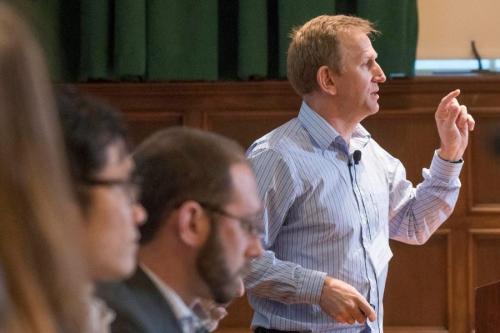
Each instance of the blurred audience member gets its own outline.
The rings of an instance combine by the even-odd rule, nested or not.
[[[6,287],[4,283],[4,276],[3,271],[4,270],[0,269],[0,332],[5,332],[6,326],[6,319],[8,318],[8,314],[9,308],[10,307],[7,295]]]
[[[8,314],[5,318],[4,332],[84,332],[85,306],[83,301],[84,281],[85,276],[79,255],[78,218],[68,180],[60,136],[60,128],[54,113],[52,92],[45,63],[42,58],[40,49],[26,25],[10,7],[2,2],[0,6],[0,263],[4,273],[5,296],[10,302]]]
[[[70,169],[84,217],[83,229],[84,247],[92,281],[97,282],[120,280],[132,274],[136,267],[136,258],[139,241],[138,227],[145,219],[145,211],[137,202],[138,186],[131,177],[134,167],[134,163],[129,153],[126,128],[119,113],[107,105],[82,95],[71,88],[60,90],[58,97],[58,107],[63,129]],[[101,300],[95,297],[92,308],[92,318],[93,332],[107,332],[114,315]]]
[[[213,300],[218,303],[228,302],[242,293],[241,279],[246,273],[250,261],[262,254],[260,239],[262,227],[258,218],[261,207],[252,170],[245,158],[242,149],[234,142],[215,134],[187,128],[172,128],[157,133],[144,142],[133,155],[137,165],[136,173],[142,180],[141,202],[148,212],[147,222],[141,228],[141,247],[139,251],[140,267],[131,278],[121,283],[101,286],[99,293],[116,312],[117,317],[112,326],[112,332],[175,333],[206,332],[207,328],[190,308],[200,298]]]

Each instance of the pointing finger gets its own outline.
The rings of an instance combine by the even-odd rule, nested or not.
[[[453,91],[452,91],[442,98],[440,103],[438,106],[438,110],[446,109],[446,108],[454,99],[460,95],[460,91],[461,90],[457,89]]]

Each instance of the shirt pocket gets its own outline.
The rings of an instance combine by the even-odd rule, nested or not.
[[[370,205],[368,217],[368,222],[370,226],[373,230],[375,235],[382,231],[387,234],[389,233],[388,213],[389,205],[389,196],[388,191],[380,190],[379,191],[371,192],[369,196],[369,201]]]

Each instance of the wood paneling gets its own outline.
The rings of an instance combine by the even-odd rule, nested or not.
[[[296,116],[296,111],[288,110],[290,111],[262,112],[251,112],[239,111],[231,113],[215,112],[208,113],[207,118],[207,129],[232,138],[238,141],[246,148],[257,138],[263,135]]]
[[[476,212],[487,212],[500,213],[500,179],[499,175],[500,169],[500,154],[498,151],[497,143],[500,137],[500,104],[498,108],[494,108],[478,109],[477,120],[480,125],[481,129],[472,135],[471,150],[471,174],[470,199],[471,211]]]
[[[425,113],[409,114],[404,112],[406,111],[402,109],[392,112],[382,112],[372,117],[365,120],[363,124],[368,130],[372,136],[381,146],[399,159],[407,169],[407,177],[416,185],[422,178],[422,167],[429,167],[429,163],[432,158],[434,151],[439,144],[439,138],[437,134],[432,109]]]
[[[469,230],[469,265],[470,269],[469,274],[469,313],[473,314],[475,306],[474,294],[475,288],[489,284],[500,280],[500,250],[500,229],[484,229],[473,229]],[[475,323],[473,319],[472,324]]]
[[[440,100],[446,93],[456,88],[461,88],[460,101],[466,105],[477,121],[477,127],[471,136],[469,148],[464,158],[466,162],[461,177],[463,187],[454,214],[428,243],[422,246],[413,246],[392,242],[394,257],[391,264],[385,298],[386,309],[385,320],[387,333],[433,332],[467,333],[473,329],[473,291],[476,286],[500,279],[500,151],[500,78],[493,76],[480,77],[445,78],[421,78],[389,81],[381,87],[381,111],[363,122],[376,140],[406,166],[409,179],[416,183],[420,182],[422,167],[428,167],[434,150],[439,144],[434,122],[434,111]],[[175,83],[133,84],[84,84],[81,88],[111,102],[124,112],[136,142],[157,129],[175,125],[193,126],[210,130],[234,138],[245,147],[265,133],[295,116],[301,101],[286,82],[259,82]],[[221,324],[220,332],[249,333],[251,310],[243,297],[234,301],[229,308],[230,314]]]
[[[475,292],[475,333],[497,333],[500,326],[500,313],[498,310],[500,307],[500,282],[496,282],[477,288]]]
[[[138,112],[134,111],[126,114],[126,120],[129,126],[133,144],[138,144],[153,132],[171,126],[180,126],[184,124],[184,118],[182,113],[154,112]]]

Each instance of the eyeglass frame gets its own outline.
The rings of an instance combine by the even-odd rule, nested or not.
[[[264,225],[260,224],[258,226],[255,222],[256,219],[253,219],[245,217],[237,216],[217,206],[210,203],[197,201],[201,207],[213,213],[238,221],[242,229],[248,234],[254,237],[263,238],[265,233]]]
[[[141,183],[138,179],[104,179],[90,178],[86,178],[81,181],[82,184],[89,186],[96,186],[111,187],[118,186],[123,188],[124,192],[129,200],[130,204],[135,204],[139,202]]]

